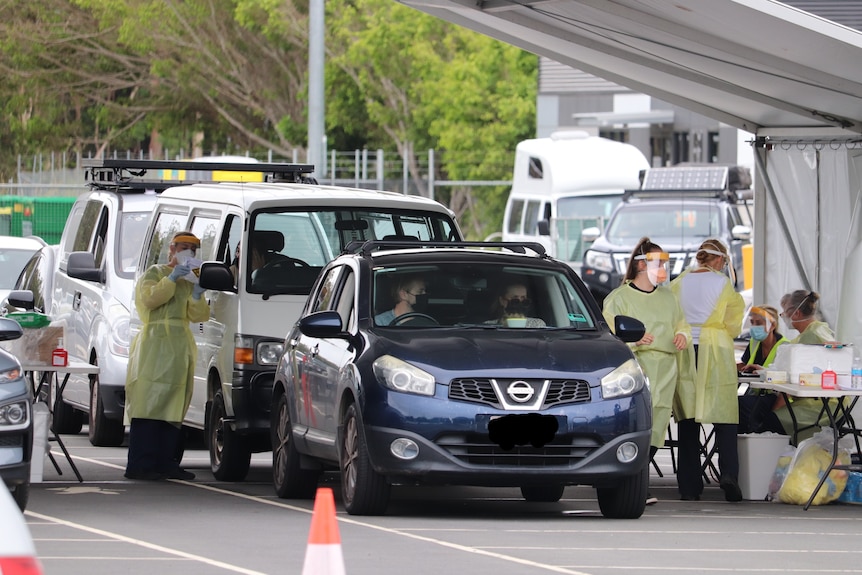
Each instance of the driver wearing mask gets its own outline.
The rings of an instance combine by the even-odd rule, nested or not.
[[[392,297],[395,304],[393,308],[387,311],[375,315],[375,324],[386,326],[395,324],[397,317],[410,313],[423,313],[427,305],[427,296],[425,279],[419,276],[406,276],[396,283],[392,292]]]

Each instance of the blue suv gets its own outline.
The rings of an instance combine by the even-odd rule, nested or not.
[[[453,484],[520,488],[526,501],[558,501],[567,485],[594,485],[604,516],[635,519],[643,513],[647,488],[651,413],[649,392],[642,372],[626,343],[640,339],[645,327],[633,318],[618,316],[613,334],[588,290],[569,266],[547,256],[540,244],[393,242],[355,242],[322,270],[298,322],[285,338],[285,351],[276,374],[272,411],[273,477],[276,493],[283,498],[312,498],[320,474],[328,469],[340,471],[344,506],[350,514],[384,514],[392,484]]]

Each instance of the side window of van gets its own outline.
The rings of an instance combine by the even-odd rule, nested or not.
[[[220,213],[218,216],[202,215],[193,215],[190,231],[201,240],[201,246],[196,255],[197,259],[205,261],[215,259],[215,250],[218,231],[220,227]]]
[[[542,163],[540,159],[535,157],[530,157],[529,161],[528,172],[528,177],[536,179],[543,179],[543,167]]]
[[[533,200],[527,203],[524,221],[524,233],[530,235],[535,235],[540,212],[541,202]]]
[[[509,214],[509,219],[507,225],[507,232],[515,234],[520,233],[521,229],[521,221],[524,208],[524,201],[519,199],[514,199],[511,203],[511,208]]]
[[[74,248],[80,228],[80,223],[83,217],[85,210],[85,205],[81,203],[75,203],[72,210],[69,215],[65,229],[67,233],[62,239],[61,256],[64,260],[70,252],[75,251]]]
[[[72,244],[69,251],[91,251],[94,232],[97,226],[102,209],[102,203],[95,200],[90,200],[86,205],[84,209]]]
[[[94,255],[96,268],[101,268],[104,262],[105,252],[107,248],[107,235],[109,223],[109,211],[107,207],[103,205],[97,224],[91,250]]]
[[[187,218],[186,214],[181,214],[165,212],[160,212],[156,217],[153,227],[153,233],[145,261],[143,267],[145,269],[154,264],[167,264],[170,244],[173,237],[176,233],[185,229]]]

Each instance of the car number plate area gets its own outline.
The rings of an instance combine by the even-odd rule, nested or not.
[[[495,443],[505,450],[510,450],[516,446],[529,445],[536,448],[540,448],[553,441],[558,430],[566,428],[566,420],[564,416],[543,415],[535,413],[513,414],[501,416],[478,416],[477,421],[479,430],[487,430],[491,442]]]

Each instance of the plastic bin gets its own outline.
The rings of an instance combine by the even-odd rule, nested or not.
[[[51,415],[47,404],[43,402],[37,402],[33,404],[33,445],[30,469],[30,483],[40,483],[43,479],[44,461],[47,454],[48,432],[50,425],[50,419]]]
[[[761,434],[746,434],[738,435],[739,469],[739,483],[743,498],[747,500],[765,500],[768,493],[769,484],[776,467],[779,458],[789,446],[789,436],[772,433],[763,433]]]

